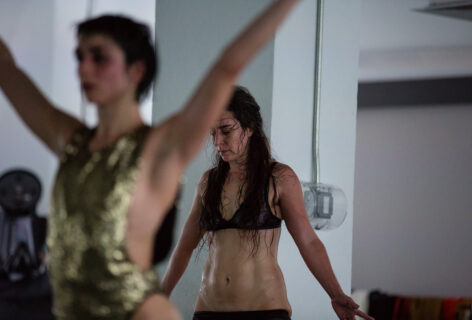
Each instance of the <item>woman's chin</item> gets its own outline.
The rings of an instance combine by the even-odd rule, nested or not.
[[[92,104],[101,105],[105,103],[104,99],[98,96],[93,94],[89,94],[85,93],[85,97],[88,103]]]
[[[97,103],[97,99],[98,97],[91,92],[85,91],[83,91],[83,94],[86,99],[88,103]]]

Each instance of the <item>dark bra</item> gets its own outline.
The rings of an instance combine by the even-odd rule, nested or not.
[[[242,224],[240,211],[245,209],[245,205],[244,201],[236,211],[230,220],[225,220],[219,210],[216,219],[216,224],[210,228],[206,228],[207,231],[216,231],[224,229],[238,229],[255,230],[272,229],[281,227],[281,219],[276,216],[272,213],[270,205],[268,202],[268,192],[269,180],[267,183],[266,190],[264,194],[265,200],[265,205],[259,215],[258,223],[254,226],[249,227]],[[209,214],[208,210],[204,206],[204,214]],[[275,165],[275,163],[272,163],[271,170]],[[200,223],[202,229],[204,229],[202,223]],[[274,189],[275,191],[275,184]]]

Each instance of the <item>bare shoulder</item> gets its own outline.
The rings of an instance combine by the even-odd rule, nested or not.
[[[208,181],[209,175],[212,170],[213,169],[209,169],[205,171],[202,175],[200,179],[199,184],[206,184]]]
[[[296,174],[293,169],[289,166],[285,164],[277,162],[275,166],[274,165],[273,173],[274,181],[278,189],[279,189],[283,190],[284,186],[286,188],[294,185],[295,184],[299,184],[299,180]]]
[[[293,169],[289,166],[285,164],[277,162],[273,168],[272,175],[275,187],[275,203],[279,203],[283,199],[292,194],[292,192],[300,188],[300,183],[296,174]]]

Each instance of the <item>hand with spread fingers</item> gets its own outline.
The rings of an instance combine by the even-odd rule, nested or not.
[[[352,298],[346,295],[341,295],[332,299],[331,302],[333,308],[339,319],[344,320],[355,320],[356,315],[364,319],[369,320],[375,320],[374,318],[363,312],[358,309],[359,305],[354,302]]]

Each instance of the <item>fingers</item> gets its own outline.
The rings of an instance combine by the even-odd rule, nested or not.
[[[369,320],[375,320],[375,319],[357,308],[360,306],[354,302],[353,299],[348,296],[339,297],[333,300],[333,306],[340,320],[355,320],[356,315],[364,319]],[[336,306],[337,303],[337,308]]]
[[[354,301],[352,298],[346,295],[344,296],[345,300],[344,302],[347,307],[354,309],[358,309],[359,307],[360,306],[356,303]]]
[[[375,320],[374,318],[363,312],[359,310],[357,310],[356,309],[355,314],[365,319],[370,320]]]
[[[360,306],[356,303],[354,301],[351,297],[350,299],[349,297],[348,304],[352,309],[358,309],[359,307]]]
[[[346,295],[342,295],[344,296],[340,296],[334,299],[335,302],[340,304],[346,307],[353,309],[358,309],[359,307],[360,306],[356,303],[354,301],[352,298]]]

